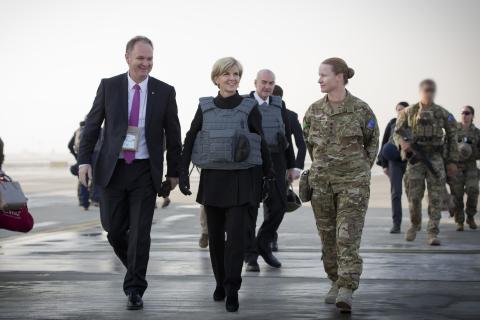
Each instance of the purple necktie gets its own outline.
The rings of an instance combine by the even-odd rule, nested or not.
[[[140,104],[140,86],[137,84],[135,84],[134,87],[135,90],[132,102],[132,107],[130,113],[129,121],[128,124],[129,126],[138,127],[139,118]],[[125,151],[123,152],[124,158],[127,164],[131,164],[135,158],[135,151]]]

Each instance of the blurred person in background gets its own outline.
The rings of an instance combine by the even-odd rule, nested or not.
[[[479,193],[479,175],[476,160],[480,159],[480,131],[473,123],[475,112],[473,106],[466,106],[462,109],[461,116],[461,120],[457,125],[457,137],[459,153],[458,172],[456,175],[447,179],[452,194],[454,198],[454,208],[453,210],[455,221],[457,225],[456,231],[464,231],[465,213],[466,215],[466,222],[471,229],[478,229],[474,217],[477,212],[477,208]],[[464,205],[464,196],[466,193],[466,202]]]
[[[378,156],[377,165],[381,166],[385,175],[389,177],[391,188],[391,201],[393,225],[390,231],[391,234],[401,233],[402,213],[402,206],[401,202],[402,194],[402,183],[406,168],[406,162],[401,159],[400,154],[394,143],[393,139],[396,121],[397,118],[393,118],[388,123],[384,133],[379,155]],[[397,104],[395,108],[397,115],[408,106],[407,102],[402,101]]]
[[[0,139],[0,174],[4,173],[3,172],[2,170],[2,166],[4,162],[5,157],[4,154],[4,144],[1,138]]]
[[[76,163],[71,167],[71,171],[74,175],[78,176],[78,164],[77,160],[80,143],[81,136],[85,125],[85,121],[81,121],[79,124],[79,128],[76,129],[73,135],[68,144],[68,148],[70,152],[74,157]],[[77,193],[79,204],[86,212],[89,208],[90,204],[90,198],[89,187],[84,185],[79,181],[77,181]]]

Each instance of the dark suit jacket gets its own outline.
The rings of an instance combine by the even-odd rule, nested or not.
[[[98,184],[103,188],[108,185],[119,157],[126,134],[128,125],[128,83],[127,74],[126,73],[107,79],[102,79],[100,84],[92,107],[87,117],[78,155],[78,164],[90,164],[95,146],[98,140],[102,124],[105,121],[103,141],[94,170],[94,176]],[[156,192],[160,191],[163,173],[163,157],[164,133],[166,137],[167,161],[167,177],[178,177],[178,166],[181,150],[181,131],[177,112],[176,95],[173,87],[152,77],[149,77],[148,84],[145,130],[146,143],[148,148],[151,172]]]
[[[306,155],[306,145],[304,140],[303,135],[302,127],[298,119],[298,114],[288,109],[287,110],[287,116],[289,121],[292,134],[294,136],[295,144],[297,148],[297,153],[295,163],[295,167],[299,169],[303,169]]]
[[[2,140],[0,138],[0,170],[1,170],[4,160],[4,145]]]

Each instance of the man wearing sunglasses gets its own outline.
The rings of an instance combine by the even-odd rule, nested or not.
[[[467,217],[466,222],[471,229],[478,228],[473,217],[476,213],[479,194],[479,175],[476,163],[476,160],[480,158],[480,130],[473,124],[474,112],[474,108],[470,106],[466,106],[462,109],[461,120],[457,126],[459,155],[458,172],[456,176],[447,179],[454,199],[455,206],[453,213],[455,219],[457,231],[464,231],[465,213]],[[464,194],[468,195],[464,206]]]
[[[407,108],[399,114],[395,130],[395,143],[401,147],[402,157],[411,159],[407,165],[405,182],[411,221],[411,225],[406,234],[406,241],[415,241],[416,234],[421,228],[421,204],[425,190],[425,180],[428,190],[428,207],[429,221],[427,226],[428,240],[429,245],[441,245],[438,237],[442,206],[442,201],[446,180],[446,173],[450,178],[457,174],[457,164],[459,157],[457,143],[457,124],[452,114],[442,107],[434,103],[436,84],[432,79],[425,79],[420,84],[420,102]],[[432,165],[429,169],[428,161]],[[405,135],[408,131],[411,135]],[[421,156],[425,156],[423,162]]]

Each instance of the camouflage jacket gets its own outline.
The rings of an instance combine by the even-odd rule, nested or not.
[[[467,159],[462,162],[473,161],[480,159],[480,130],[473,123],[466,129],[464,129],[461,123],[457,123],[457,139],[458,143],[466,143],[470,145],[472,150],[472,155]]]
[[[396,144],[399,145],[402,138],[402,129],[411,128],[413,141],[426,148],[426,152],[436,152],[443,153],[446,163],[452,162],[456,163],[459,159],[457,141],[457,123],[452,114],[442,107],[434,104],[422,111],[420,102],[404,109],[399,115],[395,129],[394,139]]]
[[[350,181],[365,178],[370,180],[370,170],[374,163],[378,151],[379,139],[379,130],[376,118],[368,104],[352,95],[348,91],[345,100],[338,108],[334,108],[330,105],[327,95],[310,106],[305,114],[303,132],[312,161],[313,179],[317,174],[321,176],[328,175],[331,179]]]

